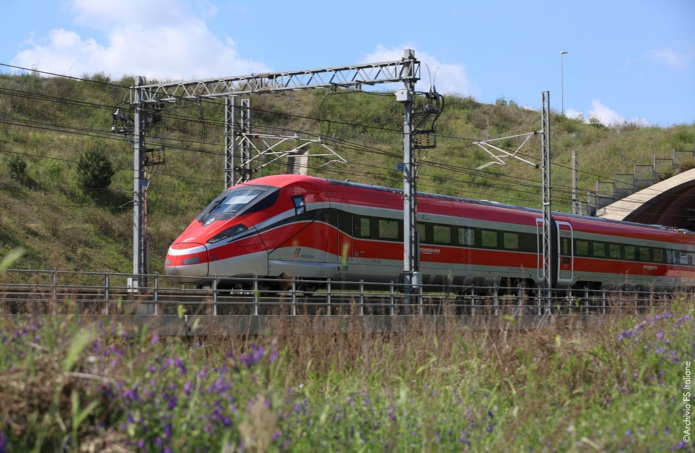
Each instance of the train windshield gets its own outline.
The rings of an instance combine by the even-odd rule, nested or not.
[[[210,223],[215,220],[228,219],[240,214],[263,209],[273,204],[277,198],[278,190],[272,187],[254,186],[241,186],[243,187],[233,188],[224,192],[212,201],[196,218],[201,223]]]

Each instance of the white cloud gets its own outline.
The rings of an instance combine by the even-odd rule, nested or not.
[[[379,44],[374,51],[367,54],[363,59],[363,63],[373,63],[400,60],[404,55],[404,49],[414,49],[416,58],[421,64],[420,80],[416,85],[416,89],[420,91],[428,91],[431,84],[435,85],[437,92],[444,94],[454,94],[464,96],[475,96],[477,92],[475,86],[469,78],[465,68],[462,64],[442,63],[435,57],[412,46],[406,45],[401,47],[387,48]]]
[[[653,49],[640,56],[639,60],[645,61],[657,64],[664,64],[673,69],[682,70],[686,68],[689,62],[694,56],[693,51],[680,53],[670,48],[665,48],[663,49]]]
[[[642,118],[627,119],[605,105],[599,99],[594,99],[592,102],[592,109],[586,113],[572,109],[565,109],[565,116],[572,118],[583,118],[585,122],[589,123],[592,119],[597,120],[602,124],[608,126],[617,126],[626,123],[630,123],[642,126],[647,126],[648,122]]]
[[[71,4],[76,23],[98,30],[104,37],[102,42],[93,37],[80,36],[74,31],[62,29],[51,30],[46,38],[39,41],[29,41],[29,48],[16,55],[11,64],[65,75],[80,76],[87,74],[104,73],[115,78],[125,75],[140,75],[161,80],[180,80],[239,75],[269,71],[268,67],[260,62],[242,58],[239,54],[236,43],[228,37],[221,39],[213,34],[204,21],[215,14],[215,9],[204,1],[182,0],[155,0],[143,2],[139,0],[124,0],[117,2],[96,2],[89,0],[73,0]]]

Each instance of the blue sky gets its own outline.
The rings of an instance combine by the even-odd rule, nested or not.
[[[542,91],[550,91],[551,109],[573,116],[594,117],[606,124],[629,122],[662,127],[695,123],[695,0],[485,0],[471,1],[355,0],[348,2],[221,0],[0,0],[0,63],[78,77],[102,72],[117,80],[124,75],[139,75],[160,80],[182,80],[243,75],[260,72],[311,69],[342,65],[399,60],[405,48],[412,48],[423,65],[420,89],[427,90],[432,80],[440,93],[474,97],[478,102],[491,103],[502,97],[525,107],[540,109]],[[0,71],[9,73],[13,69],[0,65]]]

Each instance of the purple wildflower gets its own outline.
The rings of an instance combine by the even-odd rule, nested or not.
[[[633,332],[631,331],[633,330],[626,330],[622,332],[621,332],[619,336],[618,337],[618,341],[622,341],[622,340],[631,338]]]
[[[176,408],[178,403],[178,399],[174,395],[167,394],[163,395],[167,402],[167,407],[170,411]]]
[[[181,359],[177,358],[175,360],[174,358],[174,363],[179,369],[180,374],[182,375],[186,374],[187,369],[186,369],[185,365],[182,361]]]
[[[137,385],[132,388],[133,389],[124,388],[123,395],[126,398],[138,402],[136,401],[141,401],[140,397],[138,394],[138,389]]]
[[[278,356],[278,352],[277,348],[273,348],[273,349],[268,359],[268,362],[271,364],[276,360]]]
[[[259,362],[265,355],[265,348],[261,346],[261,347],[256,346],[254,343],[250,343],[251,351],[245,354],[241,354],[240,360],[247,368],[251,368],[255,364]]]

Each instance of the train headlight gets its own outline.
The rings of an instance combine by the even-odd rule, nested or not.
[[[226,229],[209,239],[207,243],[213,244],[222,240],[230,238],[239,234],[249,229],[244,224],[238,224]]]

